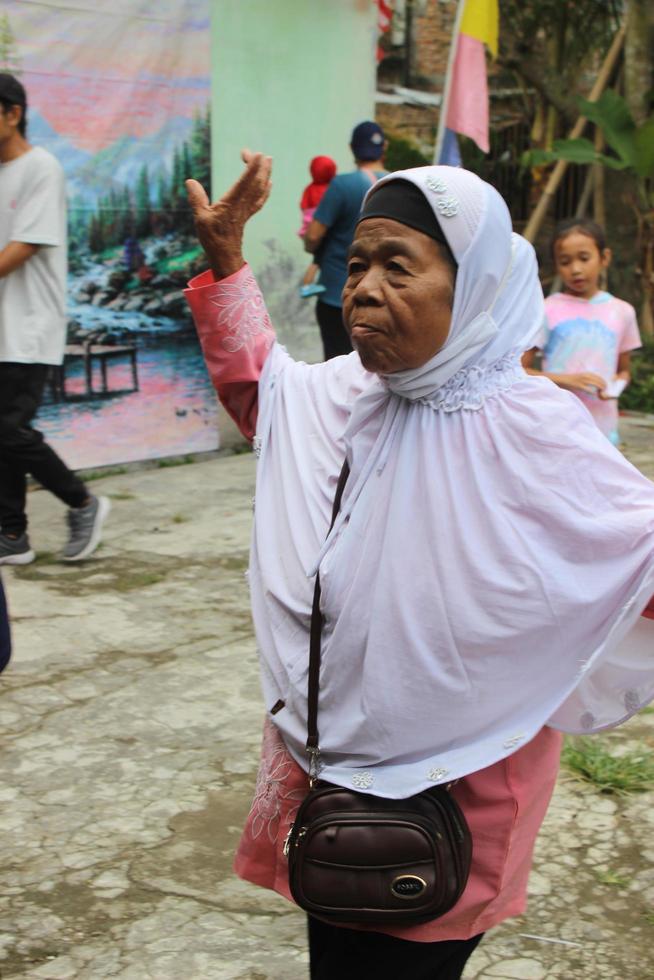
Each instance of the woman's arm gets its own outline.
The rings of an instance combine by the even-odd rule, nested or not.
[[[249,266],[245,264],[235,273],[216,282],[212,272],[206,272],[191,281],[185,295],[191,309],[209,374],[221,402],[244,436],[251,441],[256,431],[258,395],[258,382],[266,359],[275,339],[275,334],[260,291]]]
[[[252,440],[256,428],[258,380],[275,337],[262,297],[251,271],[242,258],[242,243],[245,224],[264,204],[270,192],[271,158],[244,150],[241,156],[247,167],[237,182],[215,203],[211,204],[205,190],[197,181],[189,180],[186,184],[189,201],[193,211],[197,233],[212,270],[193,279],[184,293],[191,308],[210,376],[222,403],[245,437]]]

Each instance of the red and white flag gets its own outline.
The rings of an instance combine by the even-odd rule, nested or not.
[[[390,29],[392,19],[392,9],[391,0],[376,0],[378,13],[377,24],[379,36]],[[386,54],[379,45],[377,48],[377,60],[381,61]]]

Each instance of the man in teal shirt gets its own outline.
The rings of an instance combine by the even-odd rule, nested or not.
[[[347,275],[347,252],[353,240],[357,220],[365,194],[375,181],[385,173],[381,162],[386,146],[383,130],[374,122],[366,121],[357,125],[352,132],[350,146],[355,159],[356,170],[333,178],[317,209],[304,237],[305,249],[315,255],[320,268],[320,284],[325,287],[316,304],[316,314],[323,344],[325,360],[352,351],[351,343],[342,321],[341,296]]]

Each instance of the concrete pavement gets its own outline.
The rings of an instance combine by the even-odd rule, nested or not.
[[[231,857],[253,790],[262,717],[255,650],[245,581],[255,464],[249,453],[104,477],[93,488],[111,497],[113,509],[102,550],[84,565],[61,565],[54,556],[64,537],[62,507],[44,491],[30,494],[31,535],[39,557],[35,565],[4,571],[16,642],[13,664],[0,681],[0,716],[3,735],[0,793],[0,977],[52,980],[299,980],[308,976],[302,915],[280,898],[239,881],[230,873]],[[654,792],[622,799],[605,796],[563,774],[538,847],[529,912],[486,937],[464,976],[510,980],[643,980],[654,973]],[[651,420],[632,418],[623,427],[627,452],[654,479],[654,428]],[[653,746],[654,714],[644,713],[611,737],[615,747]]]

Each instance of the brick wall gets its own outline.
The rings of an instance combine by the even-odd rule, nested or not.
[[[423,15],[415,17],[414,34],[415,44],[412,68],[417,82],[427,83],[436,91],[440,91],[443,86],[447,65],[448,56],[457,4],[454,0],[446,2],[439,0],[427,0]]]
[[[424,107],[399,104],[377,103],[375,114],[375,118],[385,132],[401,137],[415,143],[425,152],[432,152],[434,144],[439,110],[435,107]]]

